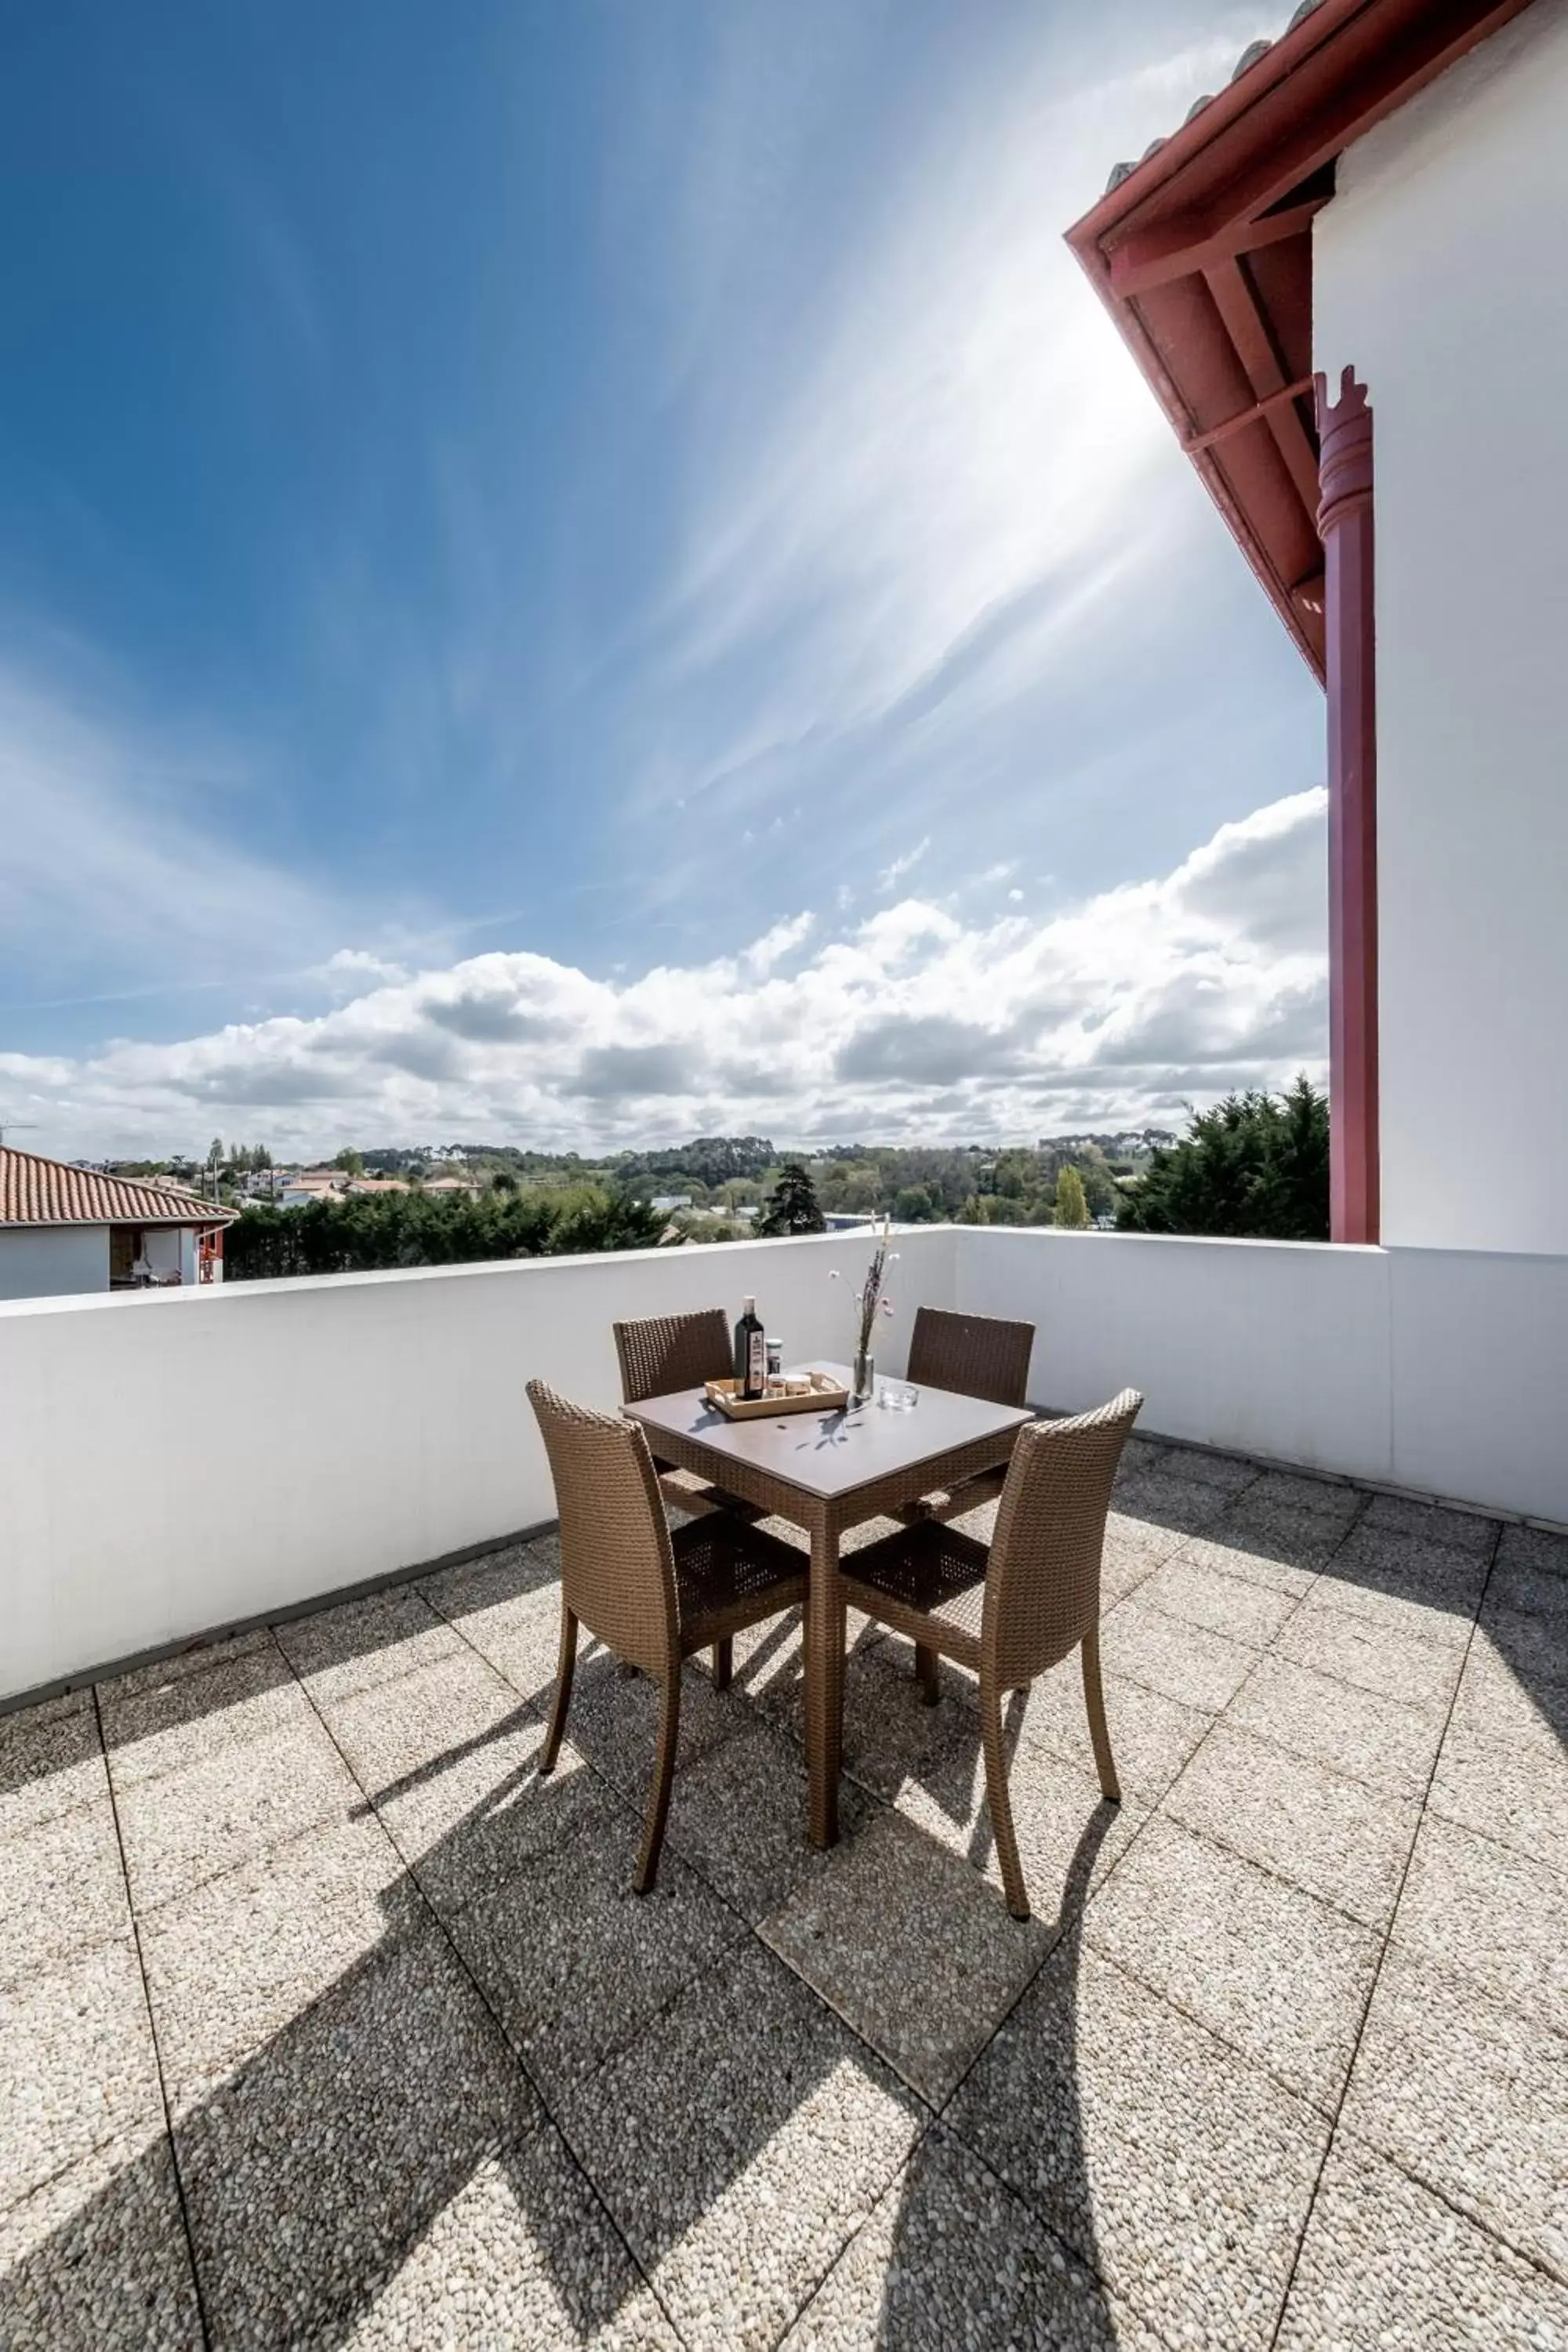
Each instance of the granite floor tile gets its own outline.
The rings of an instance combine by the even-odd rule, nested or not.
[[[1119,1487],[1142,1473],[1170,1458],[1179,1451],[1165,1442],[1146,1437],[1134,1433],[1124,1443],[1116,1475],[1115,1484]]]
[[[1489,1597],[1476,1636],[1478,1644],[1482,1645],[1532,1694],[1552,1685],[1559,1695],[1554,1706],[1561,1714],[1563,1692],[1568,1690],[1568,1614],[1535,1612],[1528,1612],[1490,1601]]]
[[[271,1630],[264,1625],[216,1638],[199,1637],[182,1648],[147,1664],[104,1677],[97,1685],[98,1696],[107,1714],[110,1708],[135,1701],[149,1694],[163,1694],[160,1704],[166,1706],[174,1684],[216,1666],[227,1666],[245,1657],[259,1654],[278,1657]]]
[[[538,1719],[494,1669],[465,1644],[458,1644],[452,1652],[405,1675],[320,1704],[323,1719],[363,1790],[378,1802],[449,1769],[456,1761],[509,1730],[537,1727]]]
[[[561,1622],[559,1544],[552,1539],[511,1548],[439,1572],[420,1587],[434,1608],[525,1697],[544,1698],[552,1685],[557,1666]]]
[[[1568,2340],[1568,2290],[1505,2251],[1498,2242],[1352,2138],[1339,2140],[1325,2168],[1278,2343],[1283,2352],[1562,2352]]]
[[[1126,1789],[1119,1804],[1105,1801],[1092,1767],[1087,1771],[1035,1742],[1013,1739],[1009,1727],[1004,1734],[1011,1748],[1008,1780],[1014,1831],[1033,1917],[1051,1934],[1078,1916],[1089,1888],[1104,1875],[1149,1812],[1149,1801]],[[896,1806],[903,1816],[986,1878],[1000,1895],[1003,1886],[987,1795],[983,1754],[972,1751],[961,1783],[933,1787],[918,1778],[906,1781]]]
[[[1415,1837],[1420,1810],[1415,1799],[1379,1792],[1314,1762],[1289,1754],[1224,1722],[1205,1743],[1164,1801],[1163,1813],[1268,1869],[1374,1928],[1387,1929]]]
[[[1568,2012],[1568,1879],[1497,1843],[1427,1813],[1422,1824],[1394,1925],[1395,1939],[1472,1977],[1496,1998],[1546,2024],[1558,2024]]]
[[[1443,1551],[1487,1563],[1494,1552],[1500,1530],[1499,1523],[1482,1514],[1465,1511],[1414,1497],[1378,1494],[1370,1497],[1356,1531],[1405,1541],[1427,1553]]]
[[[948,2095],[1050,1948],[1051,1936],[1038,1921],[1016,1922],[975,1872],[900,1815],[876,1813],[857,1838],[834,1849],[831,1868],[802,1888],[760,1927],[763,1940],[925,2098],[938,2104]]]
[[[1102,1574],[1108,1585],[1112,1582],[1131,1585],[1180,1550],[1190,1538],[1188,1531],[1124,1513],[1115,1506],[1109,1515],[1104,1545]]]
[[[209,1756],[127,1787],[118,1786],[118,1757],[110,1763],[132,1903],[140,1912],[153,1908],[324,1821],[347,1816],[361,1801],[360,1791],[319,1720],[308,1710],[305,1717],[273,1735],[216,1748]]]
[[[1110,2286],[1142,2311],[1171,2344],[1253,2347],[1269,2343],[1328,2137],[1328,2120],[1111,1963],[1064,1946],[1051,1959],[981,2059],[945,2118]]]
[[[1212,1715],[1113,1675],[1103,1675],[1103,1690],[1111,1746],[1121,1786],[1128,1798],[1154,1801],[1178,1775],[1215,1719]],[[1076,1654],[1037,1679],[1026,1695],[1018,1728],[1020,1746],[1033,1740],[1091,1775],[1095,1769],[1079,1659]],[[1017,1702],[1009,1699],[1009,1722]]]
[[[215,2344],[251,2347],[338,2344],[384,2292],[482,2165],[540,2121],[540,2105],[438,1930],[395,1943],[354,1969],[256,2053],[176,2126],[176,2147],[201,2284]]]
[[[1165,1454],[1163,1466],[1168,1475],[1219,1488],[1232,1497],[1255,1485],[1262,1475],[1257,1462],[1245,1456],[1196,1445],[1187,1446],[1173,1444]]]
[[[922,2125],[918,2103],[792,1973],[750,1938],[741,1950],[699,1979],[632,2044],[572,2094],[562,2126],[686,2343],[696,2352],[759,2352],[775,2343],[902,2166]]]
[[[578,1659],[565,1734],[588,1762],[640,1810],[647,1797],[654,1764],[660,1701],[658,1685],[645,1674],[626,1672],[607,1651],[598,1648]],[[690,1659],[682,1671],[676,1786],[678,1790],[684,1772],[754,1719],[745,1698],[734,1691],[716,1692],[707,1670]]]
[[[1380,1948],[1377,1936],[1292,1885],[1169,1821],[1155,1817],[1090,1902],[1084,1925],[1088,1940],[1289,2086],[1321,2104],[1332,2103],[1345,2080]]]
[[[1499,2236],[1568,2281],[1568,2038],[1547,2024],[1532,2026],[1484,1995],[1470,1979],[1437,1967],[1395,1944],[1386,1954],[1342,2110],[1341,2127],[1363,2138]]]
[[[942,1661],[940,1704],[926,1707],[914,1675],[912,1644],[889,1637],[852,1653],[846,1667],[843,1725],[843,1770],[871,1793],[890,1802],[911,1779],[938,1792],[951,1788],[955,1811],[962,1806],[980,1735],[972,1679]],[[805,1697],[798,1679],[769,1685],[760,1702],[771,1718],[799,1740],[803,1736]]]
[[[639,1897],[630,1885],[641,1830],[637,1820],[606,1795],[575,1834],[498,1886],[447,1916],[454,1939],[522,2061],[552,2101],[591,2074],[632,2039],[701,1970],[739,1948],[745,1927],[666,1843],[655,1889]]]
[[[1426,1790],[1445,1730],[1442,1707],[1391,1698],[1274,1655],[1262,1661],[1227,1712],[1229,1724],[1256,1733],[1273,1745],[1324,1765],[1392,1796],[1419,1799]]]
[[[432,1663],[460,1649],[460,1637],[432,1608],[416,1587],[405,1585],[338,1607],[282,1623],[275,1629],[279,1646],[317,1705],[337,1701]]]
[[[89,1701],[60,1715],[46,1709],[29,1709],[0,1719],[0,1844],[34,1826],[109,1794],[109,1783],[94,1713]]]
[[[1299,1517],[1311,1517],[1334,1526],[1342,1536],[1362,1512],[1367,1499],[1363,1490],[1346,1483],[1305,1473],[1265,1470],[1231,1507],[1232,1521],[1250,1520],[1261,1525],[1271,1517],[1286,1524]]]
[[[170,2106],[178,2115],[209,2092],[234,2064],[287,2029],[311,2005],[391,1940],[424,1929],[429,1917],[389,1840],[374,1818],[327,1822],[140,1918],[142,1950]]]
[[[1164,2352],[1152,2330],[1110,2292],[956,2139],[938,2125],[923,2139],[784,2338],[783,2352],[955,2352],[955,2347],[1027,2347],[1027,2352]]]
[[[0,2210],[96,2149],[114,2142],[129,2161],[164,2131],[164,2120],[142,1975],[130,1937],[100,1946],[80,1959],[25,1976],[0,2000]]]
[[[1558,1615],[1568,1612],[1568,1535],[1521,1525],[1504,1526],[1497,1550],[1489,1590],[1505,1606],[1540,1610]]]
[[[103,1732],[109,1754],[111,1781],[117,1790],[210,1759],[216,1751],[273,1738],[310,1723],[311,1708],[285,1658],[269,1637],[247,1637],[242,1646],[223,1645],[204,1666],[181,1669],[177,1660],[156,1671],[162,1678],[148,1681],[152,1669],[98,1685]]]
[[[832,1865],[832,1853],[812,1846],[807,1836],[809,1799],[804,1755],[795,1744],[767,1720],[756,1720],[699,1761],[676,1783],[668,1833],[672,1845],[719,1894],[753,1926]],[[840,1837],[853,1839],[873,1802],[846,1778],[839,1793]]]
[[[438,2214],[395,2275],[342,2339],[343,2352],[414,2352],[414,2347],[446,2344],[479,2352],[502,2352],[502,2347],[592,2347],[592,2352],[681,2352],[678,2337],[557,2132],[546,2123],[481,2163]]]
[[[443,1914],[484,1894],[568,1838],[604,1809],[604,1785],[569,1740],[563,1742],[552,1774],[542,1778],[538,1769],[545,1728],[532,1714],[509,1717],[459,1746],[447,1760],[395,1783],[375,1800],[378,1816],[428,1899]]]
[[[1277,1639],[1274,1654],[1327,1676],[1427,1711],[1446,1710],[1459,1676],[1462,1649],[1413,1635],[1408,1630],[1370,1621],[1366,1616],[1319,1603],[1321,1583],[1304,1601]]]
[[[1232,1528],[1227,1519],[1210,1536],[1191,1538],[1173,1559],[1172,1566],[1189,1564],[1296,1601],[1310,1590],[1321,1570],[1316,1566],[1305,1566],[1293,1557],[1280,1556],[1266,1536],[1252,1536],[1241,1528]],[[1288,1554],[1290,1547],[1279,1548]]]
[[[167,2138],[160,2136],[135,2157],[103,2148],[70,2165],[0,2217],[0,2343],[10,2352],[204,2352],[205,2340]]]
[[[1226,1707],[1257,1663],[1257,1653],[1242,1643],[1150,1608],[1141,1595],[1116,1607],[1102,1622],[1101,1659],[1105,1670],[1184,1704],[1211,1713]]]
[[[1486,1563],[1460,1554],[1415,1552],[1394,1538],[1363,1537],[1359,1528],[1333,1558],[1305,1604],[1311,1609],[1332,1608],[1365,1620],[1377,1629],[1416,1637],[1462,1650],[1468,1643],[1486,1580]]]
[[[1445,1738],[1427,1804],[1429,1812],[1492,1838],[1559,1872],[1568,1874],[1568,1751],[1555,1742],[1521,1743],[1461,1726],[1456,1719]]]
[[[1128,1478],[1116,1489],[1115,1507],[1119,1517],[1141,1520],[1168,1532],[1197,1533],[1210,1528],[1223,1515],[1234,1497],[1222,1486],[1182,1473],[1179,1455],[1173,1453],[1149,1471]]]
[[[16,1832],[0,1841],[0,1987],[31,1969],[79,1956],[98,1943],[129,1933],[131,1918],[112,1805],[106,1794],[69,1812]]]
[[[1184,1553],[1166,1563],[1140,1590],[1140,1605],[1150,1605],[1168,1615],[1255,1648],[1266,1648],[1296,1608],[1299,1596],[1223,1572],[1218,1567]]]
[[[1568,1686],[1559,1684],[1526,1683],[1499,1656],[1481,1632],[1471,1643],[1453,1708],[1452,1727],[1456,1736],[1478,1735],[1517,1748],[1558,1753],[1568,1747]]]

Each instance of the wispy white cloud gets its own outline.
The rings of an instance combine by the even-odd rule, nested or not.
[[[931,848],[931,837],[927,835],[909,850],[895,857],[879,874],[877,886],[879,892],[888,893],[925,857]]]
[[[797,916],[736,956],[604,980],[537,954],[497,953],[384,981],[325,1013],[234,1024],[169,1045],[120,1045],[84,1058],[5,1056],[0,1069],[9,1115],[37,1120],[49,1148],[100,1150],[203,1141],[214,1124],[309,1152],[347,1140],[482,1139],[585,1149],[723,1128],[796,1138],[1029,1135],[1062,1126],[1147,1118],[1243,1084],[1278,1082],[1298,1066],[1321,1069],[1324,1046],[1324,795],[1314,791],[1284,799],[1224,828],[1163,878],[1129,884],[1065,908],[1042,925],[1016,912],[968,925],[945,909],[906,898],[805,952],[809,918]]]

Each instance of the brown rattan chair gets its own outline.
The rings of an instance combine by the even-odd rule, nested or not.
[[[678,1740],[683,1659],[805,1599],[807,1566],[801,1553],[732,1514],[715,1510],[669,1530],[644,1431],[632,1422],[574,1405],[535,1380],[526,1389],[544,1438],[555,1488],[563,1568],[561,1645],[553,1706],[539,1769],[547,1774],[554,1769],[570,1705],[579,1623],[624,1661],[658,1682],[661,1702],[655,1769],[633,1886],[643,1894],[654,1885],[668,1811]]]
[[[620,1371],[623,1401],[630,1403],[700,1386],[709,1381],[733,1376],[733,1343],[723,1309],[718,1308],[613,1324]],[[763,1516],[753,1506],[720,1489],[696,1474],[654,1457],[656,1472],[666,1502],[694,1517],[721,1508],[749,1519]],[[715,1645],[712,1664],[714,1685],[726,1688],[731,1675],[731,1647],[728,1640]]]
[[[946,1654],[977,1673],[988,1804],[1008,1908],[1019,1919],[1030,1914],[1013,1826],[1002,1727],[1002,1700],[1079,1647],[1089,1727],[1102,1792],[1112,1802],[1121,1800],[1104,1712],[1099,1654],[1100,1579],[1105,1529],[1117,1460],[1143,1399],[1126,1390],[1104,1407],[1070,1419],[1030,1423],[1018,1433],[989,1549],[942,1520],[922,1519],[850,1556],[840,1575],[847,1603],[902,1633],[930,1654]]]

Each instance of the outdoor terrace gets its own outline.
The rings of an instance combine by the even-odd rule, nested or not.
[[[1104,1569],[1106,1687],[1126,1801],[1100,1802],[1071,1662],[1014,1706],[1013,1790],[1036,1919],[1011,1921],[995,1889],[971,1691],[956,1670],[923,1710],[902,1643],[862,1632],[847,1677],[845,1839],[827,1854],[806,1847],[794,1621],[741,1642],[731,1692],[688,1668],[681,1761],[658,1892],[627,1892],[653,1732],[647,1686],[590,1650],[555,1780],[533,1771],[554,1664],[558,1598],[549,1535],[0,1717],[0,2345],[22,2347],[883,2346],[1554,2347],[1568,2342],[1568,1538],[1216,1452],[1133,1441],[1120,1482]]]

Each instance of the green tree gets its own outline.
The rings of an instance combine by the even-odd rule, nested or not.
[[[901,1186],[895,1194],[892,1206],[892,1214],[897,1221],[903,1223],[940,1222],[940,1212],[926,1186],[922,1184]]]
[[[206,1163],[209,1168],[215,1168],[222,1164],[224,1158],[224,1144],[221,1137],[215,1137],[209,1146]]]
[[[1329,1238],[1329,1100],[1301,1074],[1281,1096],[1253,1090],[1231,1095],[1209,1111],[1192,1115],[1188,1134],[1172,1146],[1156,1149],[1137,1190],[1125,1196],[1118,1216],[1119,1230],[1183,1234],[1325,1241]]]
[[[1056,1185],[1055,1206],[1055,1223],[1057,1226],[1075,1230],[1084,1230],[1089,1225],[1089,1214],[1082,1179],[1077,1168],[1068,1165],[1058,1171]]]
[[[345,1147],[336,1153],[331,1164],[352,1178],[363,1176],[365,1165],[363,1154],[356,1149]]]
[[[826,1223],[810,1173],[800,1160],[784,1162],[763,1214],[758,1223],[759,1234],[771,1236],[822,1233]]]

